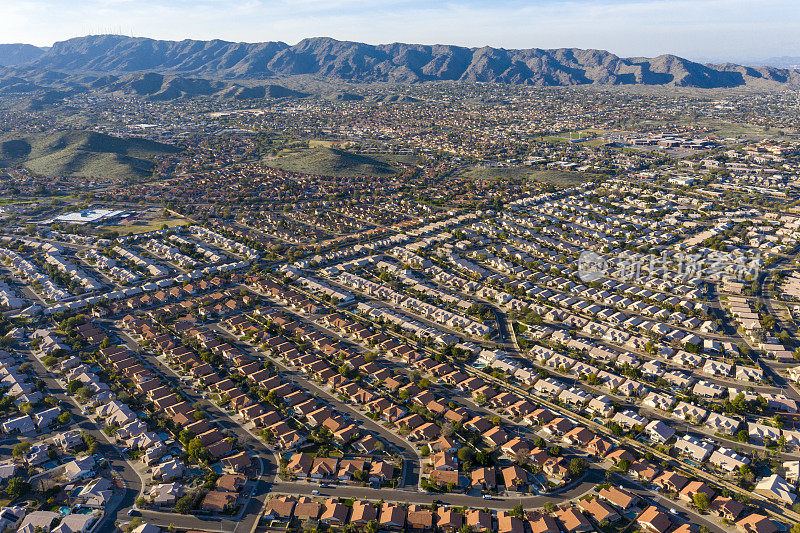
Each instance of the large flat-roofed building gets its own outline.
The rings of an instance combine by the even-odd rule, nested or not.
[[[133,214],[131,211],[100,208],[94,208],[74,212],[56,216],[51,221],[47,221],[47,223],[54,221],[63,222],[73,224],[84,224],[106,222],[112,219],[124,218],[126,216]]]

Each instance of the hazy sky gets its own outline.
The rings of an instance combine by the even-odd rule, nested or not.
[[[389,42],[442,43],[475,46],[487,45],[508,48],[571,47],[607,49],[621,56],[673,53],[695,59],[745,59],[800,54],[800,0],[450,0],[233,0],[0,0],[0,43],[19,42],[44,45],[75,36],[100,33],[119,33],[166,39],[221,39],[248,42],[278,40],[293,44],[307,36],[327,36],[376,44]]]

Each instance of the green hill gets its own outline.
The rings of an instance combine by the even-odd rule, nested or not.
[[[395,169],[388,163],[379,159],[349,152],[339,149],[323,147],[314,147],[299,152],[264,160],[264,164],[270,167],[293,172],[332,176],[388,176],[396,173]]]
[[[177,148],[164,144],[136,138],[124,139],[94,132],[78,131],[52,134],[38,134],[23,136],[7,135],[0,138],[0,166],[23,166],[36,173],[48,176],[86,176],[112,178],[142,178],[150,175],[157,157],[177,152]]]

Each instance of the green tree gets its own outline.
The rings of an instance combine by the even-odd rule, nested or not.
[[[93,396],[94,392],[89,386],[82,386],[76,391],[76,395],[81,399],[85,401],[86,400]]]
[[[125,529],[126,533],[131,533],[137,528],[142,525],[143,521],[141,517],[134,517],[125,527]]]
[[[699,510],[704,512],[704,511],[708,510],[710,503],[710,499],[708,494],[704,492],[697,492],[693,497],[693,503],[695,507]]]
[[[588,462],[584,459],[579,457],[575,457],[571,459],[569,467],[570,472],[574,477],[578,477],[584,474],[588,467]]]
[[[31,442],[20,442],[15,445],[12,450],[12,456],[15,458],[20,458],[26,455],[30,451],[31,447]]]
[[[266,400],[271,404],[277,406],[280,401],[280,399],[278,396],[277,392],[275,390],[271,390],[267,393]]]
[[[175,505],[175,509],[178,513],[183,514],[190,514],[194,507],[195,498],[193,494],[187,494],[182,497],[178,499]]]
[[[187,446],[187,450],[188,460],[193,463],[198,463],[203,460],[207,457],[207,451],[199,438],[195,437],[189,442]]]
[[[742,480],[746,483],[753,483],[755,480],[755,474],[753,473],[752,468],[748,465],[742,465],[739,469],[739,475]]]
[[[458,458],[461,462],[471,462],[474,456],[472,449],[466,446],[464,446],[458,450],[457,454]]]
[[[624,433],[624,431],[620,425],[620,424],[614,421],[610,421],[606,423],[606,425],[612,432],[615,436],[622,436]]]
[[[14,477],[10,479],[6,488],[6,493],[13,499],[19,498],[27,494],[30,489],[30,484],[20,477]]]

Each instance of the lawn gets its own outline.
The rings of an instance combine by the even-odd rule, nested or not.
[[[159,217],[145,223],[129,225],[106,225],[101,227],[102,230],[115,231],[122,235],[127,235],[144,233],[161,229],[166,225],[169,228],[188,225],[190,221],[184,218],[166,217]]]
[[[336,141],[318,140],[309,140],[309,147],[319,147],[330,148],[334,147],[337,143]]]
[[[0,205],[4,206],[7,205],[28,204],[42,201],[57,200],[61,200],[65,199],[72,198],[72,195],[61,195],[59,196],[46,196],[30,198],[20,198],[12,196],[8,197],[0,198]]]
[[[4,206],[9,205],[13,205],[33,203],[39,200],[34,199],[22,199],[6,198],[2,198],[0,201],[0,205]]]
[[[775,129],[766,130],[763,126],[748,124],[731,123],[722,121],[704,121],[697,124],[703,126],[714,128],[714,135],[721,138],[730,137],[744,137],[756,140],[761,140],[767,137],[777,136],[779,130]]]
[[[587,139],[584,141],[577,144],[591,146],[595,146],[607,142],[598,138],[593,138],[598,134],[597,130],[588,129],[543,136],[537,140],[553,143],[566,143],[570,141],[579,141],[582,139]]]

